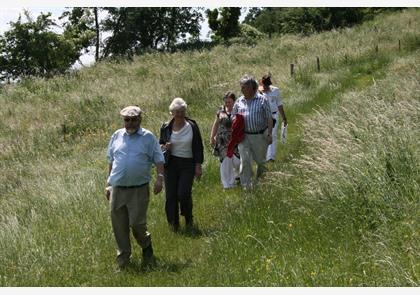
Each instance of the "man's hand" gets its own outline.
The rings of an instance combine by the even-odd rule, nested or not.
[[[107,200],[109,201],[110,199],[111,194],[112,190],[112,186],[107,186],[105,189],[105,195]]]
[[[270,132],[267,136],[267,142],[269,145],[272,144],[273,140],[272,138],[272,134]]]
[[[153,192],[155,193],[153,194],[157,194],[161,192],[163,187],[162,181],[163,183],[163,177],[159,176],[158,176],[155,183]]]

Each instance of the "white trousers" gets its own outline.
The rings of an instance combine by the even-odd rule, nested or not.
[[[232,158],[226,157],[223,160],[220,166],[220,175],[223,188],[230,188],[234,187],[235,183],[235,177],[239,177],[240,159],[234,155],[233,156]]]
[[[277,112],[277,113],[273,115],[273,117],[276,121],[276,123],[272,130],[272,144],[269,145],[267,149],[266,159],[267,161],[271,160],[275,160],[276,156],[277,146],[277,134],[278,126],[282,123],[280,122],[279,121],[279,112]]]

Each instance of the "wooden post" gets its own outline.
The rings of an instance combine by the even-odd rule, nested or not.
[[[293,78],[294,74],[294,64],[292,64],[294,63],[290,64],[290,73]]]
[[[62,130],[63,140],[66,141],[66,136],[68,129],[67,131],[67,127],[66,124],[61,124]]]
[[[320,62],[319,57],[316,58],[317,62],[317,71],[320,72]]]
[[[401,42],[402,41],[398,40],[398,48],[400,52],[401,50]]]

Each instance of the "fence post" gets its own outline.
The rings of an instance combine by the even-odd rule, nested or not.
[[[316,58],[317,62],[317,71],[320,72],[320,62],[319,57]]]
[[[294,63],[290,64],[290,73],[293,78],[294,74],[294,64],[292,64]]]
[[[63,140],[66,141],[66,135],[68,131],[67,128],[66,124],[61,124],[62,130]]]
[[[401,42],[402,41],[398,40],[398,48],[400,52],[401,50]]]

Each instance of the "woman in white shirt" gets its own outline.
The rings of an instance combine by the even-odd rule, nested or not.
[[[186,116],[187,105],[182,98],[175,98],[169,106],[169,110],[172,115],[172,120],[163,124],[160,131],[160,138],[159,142],[165,155],[165,188],[166,198],[165,209],[168,223],[175,232],[179,229],[180,225],[179,218],[179,211],[185,218],[185,223],[187,228],[192,228],[193,224],[193,218],[192,211],[193,205],[191,192],[194,178],[199,179],[202,173],[201,166],[204,158],[203,151],[203,146],[200,131],[196,122]]]
[[[267,162],[275,160],[277,148],[277,131],[279,124],[278,120],[279,118],[279,112],[283,121],[283,125],[287,127],[287,121],[279,88],[272,85],[271,75],[267,74],[269,75],[264,75],[260,81],[260,87],[259,89],[262,94],[265,95],[268,100],[269,101],[273,119],[272,140],[272,144],[268,145],[266,158]]]

